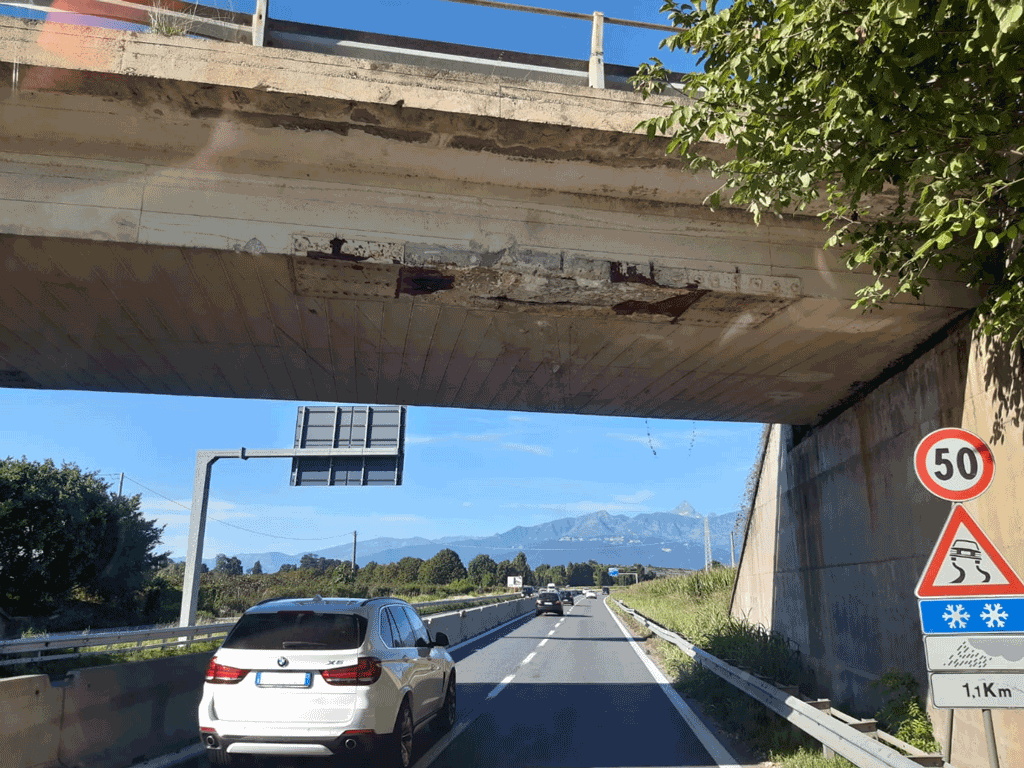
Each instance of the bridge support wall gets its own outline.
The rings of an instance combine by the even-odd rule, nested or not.
[[[910,672],[919,683],[941,744],[945,730],[945,712],[932,708],[914,589],[951,506],[928,493],[916,478],[912,464],[913,451],[924,434],[941,427],[956,426],[970,430],[990,443],[997,463],[994,481],[986,495],[965,505],[1013,567],[1024,574],[1024,530],[1017,502],[1024,490],[1024,451],[1022,349],[975,339],[968,327],[960,326],[927,352],[830,420],[809,431],[781,425],[773,427],[749,527],[731,610],[734,615],[777,631],[794,642],[816,678],[819,692],[847,711],[870,716],[881,706],[880,693],[869,685],[887,671]],[[980,710],[957,710],[951,762],[959,768],[988,768],[988,758]],[[1024,712],[993,710],[1002,765],[1024,765]]]

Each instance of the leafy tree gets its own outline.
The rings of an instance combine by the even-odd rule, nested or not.
[[[240,559],[236,557],[229,557],[224,554],[216,554],[214,573],[222,573],[230,575],[243,575],[243,568]]]
[[[512,575],[523,576],[523,584],[534,584],[534,574],[528,564],[526,556],[524,552],[520,551],[512,561],[512,567],[513,571]]]
[[[467,576],[467,571],[458,553],[451,549],[441,549],[434,557],[423,563],[420,570],[420,581],[431,584],[447,584]]]
[[[504,587],[508,584],[507,579],[510,576],[520,575],[515,572],[511,561],[506,559],[499,562],[496,569],[496,582],[498,586]]]
[[[488,554],[479,554],[470,561],[468,568],[468,576],[477,586],[484,586],[484,577],[489,575],[492,585],[497,577],[497,564]]]
[[[956,268],[968,285],[981,287],[985,298],[974,319],[983,332],[1018,341],[1024,336],[1024,223],[1022,219],[1024,130],[1021,63],[1024,59],[1024,9],[1016,0],[756,0],[734,3],[666,1],[662,8],[679,31],[661,45],[697,55],[702,71],[682,74],[668,114],[641,123],[650,136],[669,134],[668,151],[681,154],[692,169],[708,170],[724,182],[706,203],[747,207],[758,219],[763,212],[800,211],[811,205],[835,232],[828,245],[846,247],[843,257],[849,268],[870,267],[877,281],[858,292],[857,306],[870,309],[900,294],[920,295],[928,284],[926,269]],[[668,71],[658,59],[642,66],[633,82],[645,97],[666,92]],[[709,139],[726,143],[733,152],[706,151]]]
[[[253,575],[262,575],[263,573],[261,562],[258,559],[250,569],[249,573]]]
[[[297,565],[289,563],[285,563],[279,568],[279,572],[292,572],[297,570]]]
[[[567,583],[572,586],[588,586],[594,584],[594,573],[593,566],[588,563],[570,563],[566,569],[567,575]]]
[[[112,602],[129,603],[151,574],[170,563],[167,556],[154,553],[164,528],[141,517],[139,496],[127,497],[109,493],[110,485],[93,473],[83,472],[76,464],[66,463],[59,468],[51,461],[38,462],[8,458],[0,462],[0,601],[18,610],[33,611],[64,598],[76,587]]]
[[[409,556],[400,559],[397,564],[396,580],[406,583],[418,581],[420,569],[424,562],[423,559]]]

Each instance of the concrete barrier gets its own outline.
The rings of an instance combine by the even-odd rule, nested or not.
[[[201,697],[204,674],[212,652],[77,670],[59,684],[51,683],[47,675],[29,675],[0,680],[0,764],[5,768],[122,768],[198,742],[197,708]],[[534,600],[529,598],[425,617],[430,633],[445,632],[452,646],[534,610]]]

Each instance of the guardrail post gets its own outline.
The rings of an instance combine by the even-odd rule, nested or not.
[[[604,16],[602,12],[593,12],[591,52],[589,63],[589,86],[593,88],[605,88],[603,48],[603,34]]]
[[[267,18],[269,0],[256,0],[255,8],[252,18],[252,45],[261,47],[265,45],[265,30]]]

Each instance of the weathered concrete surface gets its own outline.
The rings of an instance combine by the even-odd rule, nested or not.
[[[789,216],[756,225],[744,210],[709,211],[700,204],[719,181],[683,171],[657,142],[633,133],[636,123],[659,110],[633,94],[295,51],[0,18],[0,247],[7,280],[0,282],[0,385],[350,402],[377,402],[621,415],[803,423],[815,421],[977,301],[960,283],[937,274],[925,299],[903,298],[883,313],[865,316],[848,308],[865,275],[851,273],[820,247],[826,235],[814,218]]]
[[[740,567],[732,613],[778,631],[794,641],[817,676],[821,692],[849,711],[870,716],[881,702],[869,683],[890,669],[911,672],[929,695],[915,587],[951,506],[928,493],[916,479],[912,464],[913,449],[925,434],[940,427],[959,426],[978,434],[992,446],[997,469],[990,491],[965,505],[1013,567],[1024,573],[1024,538],[1019,515],[1024,445],[1020,351],[972,340],[970,329],[959,327],[933,349],[832,420],[802,435],[791,427],[774,427]],[[956,713],[952,763],[961,768],[986,768],[988,760],[979,710],[961,710]],[[995,719],[1002,765],[1024,765],[1024,714],[997,709]],[[946,719],[931,709],[936,730],[941,736]]]

